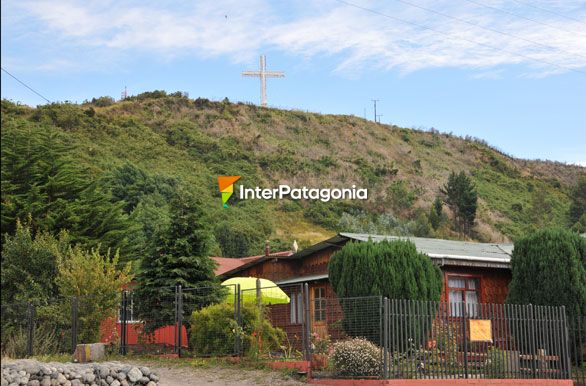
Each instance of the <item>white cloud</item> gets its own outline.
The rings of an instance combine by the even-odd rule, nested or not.
[[[250,1],[224,0],[178,3],[172,1],[142,2],[49,0],[25,0],[11,6],[10,11],[19,13],[19,17],[3,19],[4,28],[22,33],[22,19],[31,24],[31,29],[36,31],[36,39],[51,42],[56,52],[102,52],[106,55],[128,55],[138,51],[169,60],[176,57],[194,55],[201,57],[225,56],[236,62],[249,61],[264,49],[276,49],[286,53],[310,58],[323,55],[335,56],[338,63],[336,71],[352,74],[370,68],[410,72],[428,68],[453,67],[478,69],[478,77],[500,76],[498,67],[522,63],[525,76],[546,76],[574,69],[586,69],[586,25],[570,21],[554,14],[523,6],[521,1],[481,0],[477,1],[537,20],[546,26],[512,16],[464,1],[440,0],[412,0],[408,1],[505,33],[497,33],[445,18],[395,1],[382,2],[350,0],[361,6],[441,32],[436,32],[371,13],[331,0],[324,0],[311,3],[285,3],[286,9],[268,0],[254,0]],[[576,19],[586,20],[586,1],[557,0],[531,3],[561,14],[566,13]]]

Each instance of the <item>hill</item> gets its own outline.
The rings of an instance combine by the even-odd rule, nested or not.
[[[431,205],[451,171],[464,171],[472,177],[479,196],[479,208],[472,238],[483,241],[505,241],[513,239],[532,229],[550,225],[566,226],[570,190],[580,176],[586,175],[586,168],[556,162],[523,160],[510,157],[478,139],[459,137],[435,131],[421,131],[374,123],[354,116],[330,115],[266,108],[248,104],[189,99],[178,93],[172,94],[157,91],[138,95],[119,102],[103,97],[79,105],[68,103],[46,105],[33,108],[2,100],[2,161],[15,140],[9,138],[44,133],[66,147],[68,157],[85,170],[87,179],[101,181],[110,190],[112,202],[122,205],[130,222],[139,215],[133,211],[148,204],[148,190],[136,182],[167,188],[152,188],[160,197],[151,207],[164,209],[164,190],[180,187],[197,195],[214,229],[217,243],[216,252],[225,255],[261,254],[264,238],[274,240],[274,248],[286,248],[296,238],[302,245],[320,240],[338,231],[390,233],[450,238],[466,238],[452,231],[448,219],[437,229],[431,228],[427,217]],[[239,201],[235,196],[230,209],[222,209],[216,179],[217,175],[240,175],[247,186],[274,186],[278,183],[312,187],[346,187],[352,184],[369,188],[369,200],[362,202]],[[8,205],[3,186],[2,210]],[[3,217],[3,233],[10,220]]]

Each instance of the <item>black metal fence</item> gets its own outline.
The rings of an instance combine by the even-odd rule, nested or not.
[[[138,292],[122,291],[119,306],[108,310],[97,309],[94,297],[61,298],[42,303],[20,303],[2,304],[2,355],[17,357],[57,353],[72,353],[78,343],[92,343],[100,340],[110,344],[111,349],[122,353],[144,353],[206,357],[212,356],[256,358],[262,360],[284,360],[299,359],[312,360],[317,376],[357,377],[361,375],[344,373],[335,362],[334,352],[342,347],[338,344],[360,337],[376,350],[377,371],[367,375],[382,378],[448,379],[453,378],[521,378],[574,379],[576,384],[586,386],[586,316],[567,319],[564,307],[521,305],[451,303],[388,299],[378,296],[340,299],[305,284],[242,290],[238,285],[221,287],[223,302],[210,304],[209,294],[218,291],[219,287],[184,288],[180,286],[163,288],[153,296],[142,295]],[[274,293],[287,294],[287,301],[280,301]],[[145,308],[150,310],[148,320],[143,317]]]
[[[385,312],[384,349],[386,359],[383,364],[384,376],[390,378],[414,378],[427,379],[450,378],[519,378],[564,379],[571,378],[571,362],[567,320],[564,307],[535,306],[529,305],[442,303],[434,302],[384,299]]]
[[[65,353],[69,354],[73,353],[78,343],[92,343],[100,340],[103,322],[114,317],[117,308],[100,309],[94,295],[68,298],[62,297],[40,301],[7,303],[1,305],[1,343],[2,355],[18,358],[27,356]]]
[[[572,377],[575,385],[586,386],[586,316],[578,316],[574,317],[570,317],[568,322],[569,334],[569,339],[571,351],[570,352],[572,368]]]

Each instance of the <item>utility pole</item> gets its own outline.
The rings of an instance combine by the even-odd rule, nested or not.
[[[374,104],[374,122],[377,123],[377,102],[380,100],[376,99],[372,99],[372,100]]]
[[[382,115],[384,114],[378,114],[377,116],[376,114],[378,121],[377,123],[380,123],[381,122],[380,117],[384,116]]]

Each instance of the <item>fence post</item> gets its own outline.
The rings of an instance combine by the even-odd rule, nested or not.
[[[178,298],[177,307],[177,329],[178,333],[177,338],[178,352],[178,356],[181,357],[182,353],[182,338],[183,316],[183,300],[182,287],[180,283],[177,288],[177,300]]]
[[[262,304],[262,302],[261,295],[262,297],[261,288],[261,282],[259,278],[257,278],[256,283],[256,294],[257,306],[260,308]]]
[[[572,368],[569,348],[570,344],[574,344],[570,340],[570,336],[569,332],[565,306],[561,306],[562,310],[562,317],[564,329],[563,331],[565,338],[562,343],[566,342],[565,343],[565,349],[562,351],[565,357],[564,364],[566,368],[567,379],[572,379]],[[579,331],[581,337],[581,330],[580,332]]]
[[[71,298],[71,331],[72,337],[71,335],[72,341],[71,339],[72,347],[72,352],[75,352],[77,344],[78,322],[78,298],[74,296],[74,297]]]
[[[234,351],[236,356],[241,356],[241,336],[240,334],[242,326],[241,317],[241,307],[240,300],[241,302],[240,284],[235,284],[235,294],[234,305],[235,309],[234,310],[235,314],[234,316],[237,327],[237,332],[235,336],[235,344]]]
[[[388,380],[389,377],[388,361],[389,351],[389,320],[389,299],[385,297],[383,301],[384,301],[383,307],[383,377]]]
[[[305,348],[306,360],[311,360],[311,320],[309,298],[309,288],[307,282],[304,285],[304,292],[303,297],[304,309],[305,329],[304,334],[305,332],[305,340],[306,344]]]
[[[122,290],[121,296],[120,313],[120,324],[121,328],[120,339],[120,355],[126,355],[127,351],[127,294],[126,290]]]
[[[468,316],[468,311],[466,305],[461,302],[463,318],[462,316],[463,338],[463,342],[464,348],[463,346],[464,362],[464,371],[465,379],[468,379],[469,376],[468,371],[468,334],[467,330]]]
[[[35,310],[35,306],[29,301],[27,311],[28,322],[27,335],[27,354],[29,357],[33,355],[33,344],[34,336]]]

